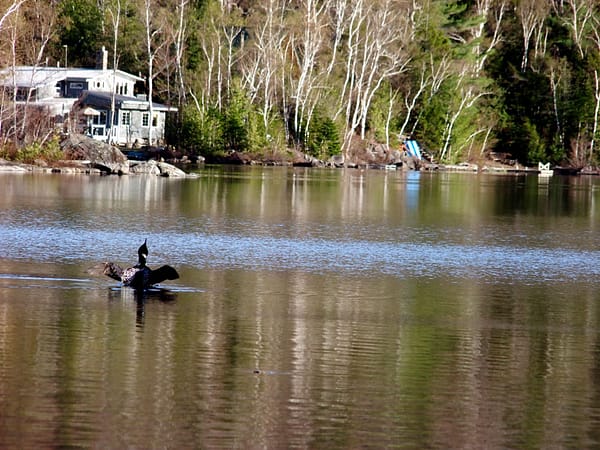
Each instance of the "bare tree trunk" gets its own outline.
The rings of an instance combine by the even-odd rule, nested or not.
[[[563,21],[571,31],[572,37],[581,57],[584,57],[583,43],[585,39],[584,33],[586,32],[588,22],[592,19],[593,15],[594,4],[598,4],[596,0],[567,0],[566,2],[570,10],[570,15],[565,17],[563,14]]]
[[[600,82],[599,77],[598,70],[594,70],[594,84],[595,92],[594,90],[595,99],[594,118],[592,134],[590,139],[589,158],[591,160],[594,154],[596,136],[598,132],[598,125],[600,110]]]
[[[154,63],[158,52],[167,44],[165,39],[160,40],[156,39],[162,34],[163,28],[163,24],[156,24],[156,16],[154,13],[158,5],[154,4],[154,0],[144,0],[144,19],[146,31],[146,47],[148,67],[147,87],[148,91],[149,118],[148,129],[148,145],[151,146],[154,144],[154,109],[153,105],[154,83],[155,74],[154,69]]]
[[[222,28],[222,24],[224,12],[222,8],[220,8],[218,15],[212,13],[206,21],[206,26],[199,34],[201,41],[201,47],[206,59],[207,68],[204,81],[205,88],[202,94],[204,99],[203,104],[206,105],[212,104],[216,105],[219,111],[222,109],[222,93],[223,89],[222,60],[222,49],[220,32]]]
[[[16,23],[10,28],[11,37],[10,41],[11,45],[11,59],[13,80],[12,93],[13,98],[12,99],[12,118],[13,122],[12,127],[13,140],[15,148],[20,147],[20,137],[18,131],[19,128],[18,123],[17,101],[18,97],[18,86],[16,78],[17,58],[17,40],[18,36]]]
[[[152,4],[151,0],[145,0],[145,14],[146,36],[146,46],[148,61],[148,98],[149,112],[148,145],[153,146],[153,78],[154,80],[153,66],[155,55],[153,48],[153,37],[161,30],[152,30],[151,27],[152,26],[151,13]]]
[[[489,92],[474,93],[471,87],[467,87],[463,86],[465,73],[463,72],[457,83],[457,89],[461,93],[460,97],[461,99],[459,105],[453,113],[449,111],[443,136],[443,145],[440,156],[440,160],[452,159],[452,140],[454,133],[454,128],[459,118],[465,110],[472,107],[482,96],[489,95]]]
[[[16,110],[17,88],[16,75],[15,70],[17,66],[17,28],[17,24],[13,22],[9,26],[8,33],[9,37],[6,41],[10,46],[9,53],[11,58],[10,65],[12,72],[12,83],[10,99],[3,90],[2,97],[2,113],[0,116],[0,132],[6,140],[12,139],[16,148],[18,145],[18,134],[17,132],[18,126]],[[12,20],[12,16],[16,14],[25,0],[14,0],[8,7],[0,18],[0,32],[4,31],[7,27],[7,21]]]
[[[304,18],[303,27],[304,25],[303,35],[296,46],[297,50],[297,62],[300,73],[296,82],[296,86],[294,96],[294,130],[297,137],[302,136],[307,129],[310,121],[310,116],[314,110],[314,102],[311,102],[311,93],[316,88],[315,84],[316,77],[314,72],[316,65],[316,61],[317,55],[321,48],[323,43],[323,39],[321,17],[327,3],[325,2],[319,7],[314,0],[303,0],[301,5]]]
[[[596,138],[598,131],[598,126],[600,110],[600,77],[597,68],[594,72],[594,94],[595,100],[594,119],[592,135],[590,141],[589,155],[590,159],[594,156]],[[595,51],[597,56],[600,56],[600,18],[594,18],[592,25],[592,29],[593,35],[592,39],[595,45]]]
[[[558,87],[560,83],[561,77],[560,73],[557,73],[557,69],[552,65],[550,68],[550,85],[552,94],[553,102],[553,107],[558,136],[562,145],[564,141],[559,113],[558,104]]]
[[[352,17],[348,34],[348,43],[349,53],[345,85],[343,92],[345,96],[347,129],[345,135],[344,148],[348,146],[354,132],[359,132],[361,138],[365,138],[368,115],[374,96],[384,81],[407,70],[410,56],[406,46],[412,39],[411,6],[386,0],[371,2],[367,6],[360,0],[354,7],[354,13]]]
[[[234,54],[234,48],[235,42],[244,28],[240,24],[232,23],[231,24],[225,23],[222,27],[223,36],[225,37],[227,51],[225,63],[226,67],[226,92],[227,96],[231,96],[232,73],[235,61]]]
[[[118,65],[118,41],[121,13],[121,0],[116,0],[116,4],[112,5],[108,9],[111,19],[113,30],[113,49],[112,53],[113,58],[112,79],[111,105],[110,110],[109,127],[110,132],[108,138],[109,143],[113,143],[115,139],[115,125],[118,124],[118,118],[115,117],[117,88],[116,83],[116,73]]]
[[[472,34],[476,43],[474,50],[478,58],[475,64],[474,71],[474,75],[479,75],[483,69],[487,58],[502,39],[501,32],[501,24],[508,5],[506,0],[476,0],[476,11],[481,20],[474,28]],[[493,30],[492,36],[486,44],[481,43],[483,38],[486,26],[490,26]],[[493,23],[487,18],[493,10]]]
[[[185,20],[186,10],[189,0],[179,0],[179,3],[177,7],[178,14],[177,25],[175,35],[175,58],[178,87],[178,105],[180,112],[185,103],[186,93],[184,76],[183,63],[184,44],[186,35],[186,22]]]
[[[30,87],[26,97],[22,113],[21,128],[19,134],[25,138],[35,141],[39,138],[38,133],[29,133],[29,123],[30,103],[34,94],[34,80],[36,72],[43,62],[46,48],[55,33],[54,25],[56,16],[53,8],[49,7],[46,0],[31,0],[28,11],[26,8],[26,14],[28,13],[32,22],[29,25],[35,29],[35,36],[31,36],[31,39],[24,37],[20,38],[28,43],[31,42],[31,46],[26,57],[32,60],[31,64],[33,68],[31,74]],[[25,29],[23,33],[34,31]],[[48,130],[41,131],[47,135]]]
[[[523,52],[521,64],[521,71],[525,72],[528,64],[531,39],[536,30],[537,29],[542,27],[550,7],[548,0],[521,0],[516,7],[516,12],[521,21],[521,26],[523,34]]]
[[[420,79],[418,87],[417,86],[416,91],[413,95],[409,87],[408,91],[405,93],[404,100],[404,104],[406,109],[405,114],[404,120],[400,128],[399,135],[404,136],[407,127],[411,119],[412,114],[417,104],[418,100],[424,92],[430,82],[431,76],[427,73],[427,69],[424,63],[420,71]]]
[[[207,67],[206,71],[205,88],[202,93],[203,99],[203,104],[207,103],[211,96],[212,91],[213,87],[212,85],[213,75],[215,68],[216,63],[215,61],[216,57],[215,52],[214,45],[209,45],[204,41],[202,41],[202,49],[204,53],[206,61]]]
[[[397,92],[393,92],[390,85],[389,92],[389,101],[388,108],[385,125],[385,129],[386,147],[388,150],[390,147],[390,123],[392,119],[393,115],[393,107],[395,102],[397,98]]]
[[[249,93],[252,101],[260,104],[260,109],[265,135],[269,134],[269,122],[276,102],[277,88],[285,93],[286,72],[287,62],[285,58],[286,52],[285,40],[287,35],[286,25],[284,21],[288,0],[269,0],[260,8],[261,15],[257,16],[253,26],[255,30],[253,44],[242,57],[241,68],[244,86]],[[281,93],[282,109],[285,113],[287,107],[285,95]],[[282,74],[281,79],[277,76],[280,70]]]
[[[2,30],[4,26],[4,22],[13,14],[17,12],[21,6],[26,0],[14,0],[12,4],[10,4],[0,19],[0,31]]]

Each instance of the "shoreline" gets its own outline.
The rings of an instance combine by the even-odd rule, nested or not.
[[[422,161],[417,169],[413,169],[401,164],[383,164],[371,163],[340,165],[325,164],[321,165],[298,164],[291,161],[280,161],[248,159],[242,162],[238,159],[230,161],[222,161],[214,163],[215,165],[232,166],[293,167],[304,167],[318,169],[347,169],[385,171],[462,173],[483,174],[530,175],[535,174],[548,177],[553,175],[600,176],[600,168],[588,167],[579,169],[570,167],[556,167],[551,169],[551,173],[542,174],[537,167],[518,166],[505,165],[489,160],[481,164],[471,163],[449,164],[438,164]],[[185,172],[185,168],[205,165],[205,163],[195,164],[190,162],[182,163],[178,161],[165,162],[152,159],[145,161],[129,159],[123,160],[117,170],[97,161],[85,160],[61,160],[51,163],[41,161],[31,164],[8,160],[0,158],[0,173],[74,174],[87,175],[148,175],[177,178],[194,178],[200,176],[196,173]]]
[[[5,160],[0,158],[0,173],[13,173],[66,174],[95,175],[101,176],[110,175],[141,175],[141,174],[165,177],[177,178],[196,177],[197,175],[188,173],[171,164],[160,161],[141,161],[127,160],[121,170],[117,171],[113,171],[109,168],[100,164],[94,163],[88,160],[62,160],[52,163],[29,164]]]

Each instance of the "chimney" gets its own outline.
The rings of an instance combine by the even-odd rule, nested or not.
[[[102,46],[102,49],[96,53],[96,69],[106,71],[108,68],[108,51],[104,48],[106,47]]]

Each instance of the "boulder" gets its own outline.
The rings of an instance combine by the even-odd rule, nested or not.
[[[405,152],[405,153],[402,158],[402,165],[404,169],[413,170],[420,170],[421,165],[421,161],[418,159],[414,157],[410,156]]]
[[[171,177],[185,177],[188,175],[184,171],[170,164],[163,162],[158,162],[157,165],[160,171],[160,176]]]
[[[330,158],[329,162],[331,166],[338,168],[344,167],[345,160],[343,154],[338,154],[340,155],[334,155]]]
[[[88,161],[92,167],[100,169],[102,172],[114,174],[125,174],[129,173],[129,162],[126,156],[116,147],[100,141],[98,141],[84,135],[70,134],[61,141],[61,147],[67,159]]]
[[[403,154],[400,150],[394,149],[391,153],[390,161],[388,161],[392,164],[402,164],[403,162]]]
[[[130,165],[129,169],[131,174],[143,174],[156,175],[160,175],[160,170],[158,166],[156,161],[152,160],[147,161],[130,161]]]
[[[130,173],[135,174],[147,174],[168,177],[187,177],[185,172],[170,164],[163,162],[158,162],[154,160],[150,160],[148,161],[130,161]]]

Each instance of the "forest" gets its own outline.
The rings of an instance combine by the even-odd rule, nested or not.
[[[527,165],[542,161],[579,167],[597,164],[600,106],[600,3],[596,0],[93,0],[0,0],[0,67],[31,65],[36,66],[64,64],[74,67],[93,67],[97,50],[104,46],[109,50],[111,66],[146,78],[143,88],[149,99],[178,107],[178,113],[170,122],[167,141],[188,154],[213,155],[232,150],[265,156],[283,154],[293,148],[322,159],[338,154],[348,155],[375,142],[396,149],[406,137],[416,138],[437,161],[450,163],[480,159],[494,151]],[[39,127],[22,127],[19,134],[7,118],[14,100],[4,92],[0,104],[0,132],[3,146],[43,145]]]

